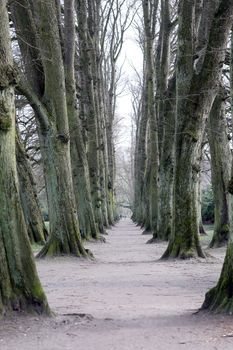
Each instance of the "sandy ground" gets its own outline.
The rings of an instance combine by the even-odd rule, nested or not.
[[[59,258],[37,262],[39,274],[51,307],[57,316],[52,318],[21,316],[0,321],[0,350],[61,350],[133,350],[202,349],[233,350],[233,318],[194,312],[202,305],[205,292],[216,283],[220,272],[224,254],[224,249],[210,251],[214,257],[206,262],[186,261],[174,261],[162,262],[158,260],[167,244],[145,245],[149,237],[141,235],[141,230],[128,220],[123,220],[110,231],[106,244],[100,243],[89,243],[88,247],[95,253],[96,261],[83,261],[73,258]]]

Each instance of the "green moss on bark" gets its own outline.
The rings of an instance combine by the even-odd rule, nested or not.
[[[231,241],[228,246],[225,259],[219,280],[216,286],[208,291],[206,294],[204,302],[201,309],[206,309],[211,311],[227,313],[227,314],[232,315],[233,313],[233,244]]]

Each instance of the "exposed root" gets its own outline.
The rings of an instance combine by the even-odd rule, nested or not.
[[[183,260],[192,259],[202,258],[204,259],[206,258],[205,253],[204,253],[199,245],[190,247],[191,248],[185,247],[183,247],[178,244],[174,242],[170,242],[166,250],[162,256],[161,259],[179,259]]]
[[[76,246],[72,247],[72,251],[70,247],[71,246],[65,245],[66,246],[63,245],[58,241],[54,239],[50,238],[50,239],[36,256],[36,258],[42,258],[58,256],[71,255],[71,256],[82,257],[86,258],[87,257],[91,257],[91,259],[93,255],[90,251],[91,254],[89,254],[89,251],[84,248],[80,245],[80,247],[78,246],[78,242]]]
[[[210,243],[208,247],[209,248],[217,248],[226,247],[228,243],[228,239],[217,240],[213,238]]]
[[[106,238],[101,235],[96,236],[98,237],[93,237],[88,239],[88,242],[95,242],[98,243],[96,242],[100,243],[98,242],[102,243],[106,243]]]
[[[147,229],[145,229],[142,233],[142,235],[151,235],[152,234],[151,230]]]
[[[201,309],[206,309],[210,311],[225,313],[231,315],[233,314],[233,266],[232,262],[233,256],[233,243],[231,242],[228,246],[226,255],[221,273],[218,283],[215,287],[209,290],[206,294],[204,302]]]
[[[158,239],[153,237],[147,241],[146,244],[154,244],[158,243]]]

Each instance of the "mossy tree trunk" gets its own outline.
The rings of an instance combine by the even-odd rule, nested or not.
[[[199,173],[198,187],[197,190],[198,206],[199,230],[199,234],[202,235],[207,235],[207,234],[204,227],[202,217],[202,192],[201,173]],[[203,148],[201,151],[203,152]],[[201,163],[201,158],[200,161]]]
[[[145,87],[143,87],[143,93],[141,110],[140,117],[138,121],[137,129],[137,143],[135,151],[134,170],[135,181],[134,186],[134,200],[133,213],[132,220],[141,225],[144,221],[143,212],[144,194],[143,196],[144,190],[144,180],[146,164],[147,159],[146,152],[146,140],[148,121],[148,116],[145,112],[144,98],[145,92]]]
[[[41,129],[40,136],[42,147],[41,151],[44,159],[46,185],[48,197],[50,226],[51,227],[50,238],[44,249],[40,252],[39,256],[62,254],[73,254],[77,256],[85,256],[87,255],[81,241],[77,211],[74,194],[71,165],[70,152],[70,140],[65,81],[65,77],[60,38],[59,27],[55,2],[47,3],[41,0],[38,0],[36,9],[38,18],[38,27],[39,43],[45,75],[45,89],[43,98],[47,110],[50,116],[49,121],[49,127],[47,131]]]
[[[225,258],[220,277],[216,286],[209,290],[206,294],[202,309],[206,309],[212,311],[225,313],[231,315],[233,314],[233,215],[232,217],[233,209],[233,160],[231,159],[232,163],[230,180],[228,185],[229,197],[229,203],[230,225],[230,231],[228,244]],[[233,97],[233,73],[232,69],[233,65],[233,37],[231,33],[231,97]],[[233,5],[232,0],[229,5],[229,12],[227,13],[228,19],[232,21],[233,9]]]
[[[198,180],[199,164],[198,160],[201,141],[206,119],[209,113],[216,94],[221,75],[221,70],[225,57],[225,50],[227,39],[232,22],[233,1],[226,2],[222,1],[219,3],[210,27],[209,36],[203,58],[203,62],[199,70],[196,70],[193,60],[193,56],[195,51],[193,34],[194,30],[194,18],[195,11],[194,2],[180,1],[179,10],[178,53],[177,70],[176,133],[175,164],[174,195],[174,215],[172,233],[170,241],[167,249],[163,256],[164,258],[173,257],[185,258],[196,257],[204,257],[198,238],[198,209],[197,211],[196,185]]]
[[[174,157],[175,116],[175,90],[176,81],[175,74],[169,81],[170,65],[170,44],[171,35],[174,25],[170,17],[170,5],[168,0],[161,2],[161,22],[159,36],[156,53],[156,109],[158,118],[159,142],[159,155],[160,159],[159,170],[159,202],[158,225],[158,231],[157,238],[160,240],[168,240],[171,234],[172,216],[173,177]]]
[[[224,262],[220,277],[217,285],[206,293],[204,302],[201,309],[207,309],[210,311],[218,312],[222,312],[231,315],[233,314],[233,256],[233,242],[230,238],[227,248],[226,256]]]
[[[227,189],[230,177],[231,152],[227,135],[226,114],[226,105],[227,91],[221,86],[220,90],[214,101],[209,117],[207,130],[208,132],[208,139],[210,148],[211,162],[211,170],[212,184],[214,199],[215,213],[214,232],[212,239],[210,243],[210,247],[219,247],[227,244],[229,236],[229,220],[228,189]]]
[[[34,178],[30,164],[25,151],[17,133],[16,138],[16,150],[17,170],[19,181],[20,197],[29,238],[31,243],[35,243],[44,244],[48,236],[48,232],[45,226],[39,204]]]
[[[158,135],[158,124],[155,105],[155,75],[154,54],[155,34],[157,14],[158,5],[158,1],[152,1],[151,6],[148,1],[143,1],[143,8],[144,26],[145,34],[145,104],[145,112],[148,116],[149,125],[148,138],[149,136],[148,153],[148,170],[149,174],[148,179],[149,213],[151,230],[152,230],[153,238],[156,239],[158,232],[158,182],[159,160]]]
[[[87,254],[82,244],[79,229],[78,219],[73,187],[70,153],[70,142],[67,107],[64,66],[63,62],[60,33],[57,13],[57,9],[55,0],[48,2],[38,0],[30,4],[27,2],[22,6],[17,3],[12,3],[14,14],[15,23],[21,50],[24,58],[27,83],[23,78],[19,86],[19,90],[27,97],[35,112],[38,121],[40,144],[44,167],[44,171],[48,203],[50,226],[50,234],[49,239],[44,247],[38,256],[43,257],[48,255],[71,254],[78,256],[86,256]],[[40,63],[41,71],[35,64],[35,56]],[[30,51],[28,51],[28,46],[24,43],[31,42]],[[32,59],[28,62],[27,57],[31,55]],[[22,16],[17,16],[19,10]],[[26,63],[30,66],[26,68]],[[24,22],[26,19],[26,28]]]
[[[74,187],[78,212],[80,231],[83,238],[87,239],[91,238],[98,239],[98,229],[95,220],[92,204],[89,173],[86,151],[83,140],[82,128],[78,113],[77,98],[76,99],[77,94],[75,76],[75,71],[74,67],[75,63],[75,20],[74,15],[75,11],[74,0],[66,0],[64,3],[65,17],[64,15],[65,23],[65,61],[64,61],[66,77],[66,88],[67,106],[71,143],[71,157],[73,176]]]
[[[16,81],[16,73],[13,67],[13,60],[11,50],[11,45],[9,31],[9,22],[7,8],[7,2],[3,0],[0,3],[0,50],[1,54],[0,65],[0,161],[1,168],[0,175],[0,239],[0,314],[1,316],[12,311],[25,311],[36,312],[40,314],[48,314],[50,313],[47,301],[38,277],[30,246],[20,201],[19,191],[17,177],[15,149],[15,117],[14,94],[14,88]]]
[[[91,6],[88,7],[89,21],[89,33],[93,44],[92,67],[93,81],[94,93],[94,97],[96,113],[97,129],[98,147],[97,151],[99,154],[99,175],[100,183],[101,205],[103,220],[105,227],[109,227],[108,194],[108,178],[109,174],[108,165],[108,152],[107,148],[108,146],[106,134],[106,122],[105,113],[104,96],[105,92],[103,89],[102,60],[102,57],[104,53],[100,51],[100,47],[101,43],[100,39],[101,37],[100,23],[101,9],[101,0],[90,0]]]
[[[151,167],[150,156],[149,158],[147,155],[145,172],[143,182],[144,180],[143,186],[143,190],[141,199],[142,203],[142,216],[143,220],[141,223],[141,227],[144,228],[143,234],[152,234],[151,217],[149,214],[150,212],[150,179]],[[147,136],[146,141],[147,145],[146,150],[148,150],[149,149],[150,139],[148,135]],[[148,242],[148,243],[152,243],[153,241],[153,237],[151,241],[151,238]]]
[[[163,240],[168,240],[170,237],[172,229],[172,218],[173,192],[174,170],[174,150],[175,128],[175,106],[174,102],[175,94],[175,76],[169,83],[168,89],[164,95],[165,99],[163,107],[163,119],[164,123],[163,128],[163,136],[160,159],[159,186],[159,206],[158,229],[158,239]]]
[[[87,156],[90,178],[91,196],[95,218],[98,228],[101,233],[105,232],[103,215],[102,210],[102,202],[100,178],[100,147],[98,135],[98,110],[96,104],[96,78],[94,78],[94,72],[97,77],[95,59],[96,61],[95,50],[95,42],[93,36],[95,37],[94,29],[95,25],[94,15],[93,11],[96,10],[91,6],[92,0],[88,5],[86,0],[76,0],[76,8],[78,23],[79,50],[80,54],[80,70],[79,68],[81,90],[80,99],[81,108],[82,112],[81,117],[86,130],[87,146]]]

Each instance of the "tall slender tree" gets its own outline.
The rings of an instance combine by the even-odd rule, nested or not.
[[[71,159],[74,185],[80,228],[83,237],[87,239],[90,238],[99,239],[99,232],[96,223],[92,203],[91,193],[89,172],[86,152],[83,139],[81,122],[79,118],[76,83],[75,74],[75,40],[76,36],[75,27],[75,4],[74,0],[66,0],[64,4],[65,40],[65,56],[64,63],[66,79],[66,88],[67,108],[68,114],[71,145]]]

